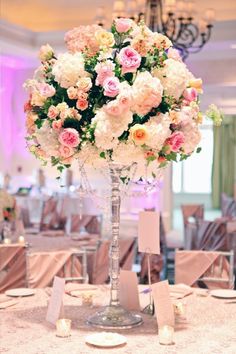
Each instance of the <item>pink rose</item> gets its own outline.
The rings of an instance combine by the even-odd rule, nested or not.
[[[198,93],[196,89],[194,88],[188,88],[183,92],[183,96],[186,101],[191,102],[196,100],[197,99]]]
[[[104,95],[110,97],[114,97],[118,95],[119,91],[119,85],[120,83],[118,78],[116,77],[110,77],[104,80],[106,81],[103,82],[104,94]]]
[[[109,115],[116,116],[117,116],[121,115],[123,111],[123,107],[121,106],[117,100],[114,100],[110,102],[106,105],[104,107],[105,112]]]
[[[88,107],[88,101],[85,99],[78,99],[76,103],[77,110],[78,109],[82,111],[86,110]]]
[[[74,128],[66,128],[60,133],[59,138],[59,142],[63,145],[70,147],[76,147],[80,143],[80,139],[79,134]]]
[[[122,93],[123,94],[119,94],[119,97],[118,95],[117,99],[119,103],[123,108],[124,109],[129,109],[132,103],[132,99],[131,99],[130,95],[126,95]]]
[[[109,77],[114,77],[114,73],[113,71],[115,67],[114,63],[112,61],[108,60],[106,62],[102,62],[98,63],[95,67],[95,70],[97,74],[96,83],[96,85],[103,85],[104,80]]]
[[[52,105],[49,107],[48,114],[47,114],[50,119],[55,119],[59,114],[59,109],[53,105]]]
[[[118,56],[118,61],[119,63],[122,67],[122,74],[135,72],[140,65],[141,61],[141,57],[139,53],[134,49],[131,47],[124,47],[126,48],[122,48]]]
[[[54,120],[52,123],[52,128],[55,130],[60,130],[62,127],[62,120],[58,119],[60,120]]]
[[[85,92],[80,90],[78,92],[78,99],[81,100],[87,100],[88,96],[89,95]]]
[[[117,32],[120,33],[124,33],[126,32],[130,29],[132,25],[132,21],[130,19],[126,18],[117,18],[115,21],[115,27]]]
[[[73,155],[74,153],[74,149],[71,147],[63,145],[62,144],[59,148],[59,152],[62,158],[67,158]]]
[[[67,90],[67,94],[69,98],[69,99],[74,100],[72,99],[77,99],[78,95],[78,89],[74,87],[69,87]]]
[[[40,94],[41,95],[46,98],[54,96],[56,92],[55,88],[51,85],[44,83],[40,83],[39,82],[38,87]]]
[[[184,144],[185,140],[184,134],[180,131],[176,131],[166,140],[165,144],[170,146],[172,151],[176,152],[179,151],[179,150],[183,144]]]

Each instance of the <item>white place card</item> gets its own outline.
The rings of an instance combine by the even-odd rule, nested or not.
[[[119,295],[120,302],[123,307],[128,310],[133,310],[140,311],[140,306],[138,288],[138,283],[137,274],[134,272],[125,270],[121,270],[120,273]]]
[[[141,252],[153,254],[160,254],[160,216],[159,212],[149,211],[143,211],[139,213],[138,234],[138,246],[139,252]]]
[[[174,310],[170,295],[170,292],[168,280],[165,280],[151,285],[153,298],[154,300],[156,319],[157,317],[158,328],[162,328],[160,327],[167,325],[173,327],[175,323]]]
[[[61,314],[61,312],[63,308],[63,297],[65,290],[65,279],[63,278],[57,277],[55,276],[54,278],[52,290],[51,298],[50,298],[46,317],[46,321],[47,321],[55,325]]]

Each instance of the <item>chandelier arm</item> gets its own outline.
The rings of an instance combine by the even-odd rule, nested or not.
[[[168,20],[164,23],[163,24],[163,31],[166,36],[171,40],[173,40],[176,30],[176,19],[174,18],[172,13],[169,13],[168,16]]]

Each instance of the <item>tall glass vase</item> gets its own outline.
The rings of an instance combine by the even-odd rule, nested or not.
[[[112,237],[110,249],[110,269],[109,273],[110,277],[110,301],[109,305],[97,312],[88,319],[88,323],[96,327],[114,329],[121,328],[119,329],[131,328],[142,324],[142,319],[140,315],[128,311],[123,308],[122,307],[119,302],[119,275],[120,271],[119,262],[119,237],[120,215],[120,205],[121,201],[120,192],[120,179],[122,171],[128,168],[122,166],[110,163],[109,168],[111,183],[111,210],[112,214],[111,218],[112,224]]]

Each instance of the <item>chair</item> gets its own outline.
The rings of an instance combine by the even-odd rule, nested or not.
[[[201,276],[198,280],[198,282],[202,282],[207,284],[209,283],[211,284],[216,283],[218,287],[218,283],[226,284],[226,285],[229,289],[233,289],[234,287],[234,251],[232,250],[229,252],[219,252],[219,255],[217,260],[213,263],[212,264],[205,274]],[[224,274],[225,268],[228,268],[228,278],[224,278]],[[226,262],[227,258],[228,260],[228,265]]]
[[[23,246],[11,244],[12,245],[0,245],[0,293],[12,288],[25,287],[26,285],[26,248]]]
[[[110,240],[99,240],[97,250],[95,253],[94,258],[92,275],[90,281],[93,284],[101,284],[108,283],[109,279],[110,252],[110,248],[111,242]],[[134,262],[135,254],[137,247],[137,240],[133,238],[129,238],[125,239],[120,239],[119,243],[120,249],[120,267],[125,270],[131,270]]]
[[[80,229],[85,229],[88,233],[92,234],[96,234],[101,235],[101,217],[98,215],[84,215],[72,214],[71,217],[71,228],[70,226],[71,232],[79,232],[82,230]]]
[[[207,221],[205,220],[200,223],[198,228],[197,233],[196,249],[200,250],[217,251],[228,251],[228,242],[227,227],[227,223],[224,221],[219,220],[213,221]]]
[[[236,200],[233,198],[228,196],[224,193],[222,193],[221,198],[221,206],[222,216],[225,217],[231,218],[236,217]]]
[[[183,283],[190,286],[194,286],[211,288],[233,288],[234,280],[233,269],[234,255],[234,251],[226,252],[196,251],[182,251],[176,250],[175,259],[175,283]]]
[[[66,281],[82,280],[83,282],[87,282],[87,255],[85,251],[69,250],[62,250],[58,251],[36,252],[28,252],[27,257],[27,277],[28,287],[33,288],[50,286],[52,282],[55,275],[59,276],[64,277]],[[80,256],[82,259],[82,267],[79,258]]]
[[[196,249],[196,242],[197,234],[200,222],[204,219],[204,205],[200,204],[190,204],[188,205],[181,205],[182,215],[183,213],[184,233],[184,249]]]
[[[60,215],[57,209],[58,202],[56,198],[52,197],[51,196],[48,200],[44,201],[42,210],[42,214],[40,224],[40,231],[65,229],[66,219],[66,217],[60,216]]]

